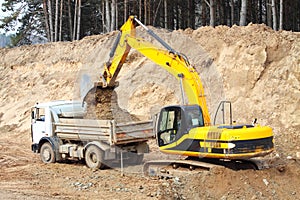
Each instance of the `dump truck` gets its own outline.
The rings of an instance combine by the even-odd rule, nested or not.
[[[31,110],[31,127],[32,151],[36,153],[40,153],[41,160],[45,163],[52,163],[68,159],[74,159],[85,160],[87,166],[91,168],[103,168],[117,161],[119,162],[121,158],[126,162],[134,164],[138,164],[142,162],[144,154],[149,152],[147,140],[154,137],[153,124],[153,120],[133,122],[118,123],[114,120],[106,120],[84,119],[87,110],[87,106],[85,102],[77,101],[66,101],[62,100],[43,103],[36,103]]]

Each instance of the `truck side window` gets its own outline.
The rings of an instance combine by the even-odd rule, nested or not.
[[[36,111],[36,120],[39,121],[45,121],[45,109],[41,108],[37,108]]]

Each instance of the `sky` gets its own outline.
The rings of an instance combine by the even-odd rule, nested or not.
[[[2,11],[2,3],[6,0],[0,0],[0,19],[1,19],[8,15],[8,13]],[[0,34],[5,34],[6,35],[13,34],[16,32],[14,31],[10,31],[8,32],[3,29],[0,29]],[[0,23],[1,25],[1,21]]]
[[[4,13],[3,13],[1,8],[2,6],[2,4],[4,0],[0,0],[0,19],[2,19],[4,15]],[[4,30],[0,29],[0,34],[4,34],[6,32]]]
[[[5,16],[3,11],[2,10],[1,8],[0,10],[0,18],[4,18],[2,17]],[[2,2],[3,4],[4,0],[0,0],[0,9],[2,6]]]
[[[1,8],[2,8],[2,4],[4,1],[5,0],[0,0],[0,18],[1,20],[4,16],[5,18],[5,13],[3,12]],[[0,34],[5,34],[5,31],[2,29],[0,29]]]

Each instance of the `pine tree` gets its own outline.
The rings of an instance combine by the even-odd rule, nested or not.
[[[129,15],[138,15],[140,20],[147,25],[157,26],[172,29],[196,28],[207,25],[226,25],[231,26],[237,23],[241,25],[246,25],[246,22],[259,23],[264,23],[276,30],[277,28],[295,31],[300,31],[300,0],[294,0],[287,1],[279,0],[190,0],[181,1],[179,0],[118,0],[91,0],[87,1],[75,0],[6,0],[2,5],[2,11],[10,15],[0,20],[0,27],[8,32],[16,32],[12,39],[14,45],[30,44],[40,42],[46,42],[79,39],[85,36],[105,33],[119,28],[127,19]]]
[[[13,14],[1,20],[2,24],[0,28],[4,28],[7,31],[15,31],[15,34],[11,37],[12,45],[15,46],[45,42],[47,39],[45,36],[47,35],[44,21],[45,22],[43,13],[43,2],[34,0],[18,1],[20,0],[14,1],[10,1],[6,1],[2,6],[2,10],[5,12],[9,11]],[[15,26],[18,26],[17,30],[16,30]]]

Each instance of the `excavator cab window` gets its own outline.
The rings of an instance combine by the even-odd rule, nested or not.
[[[173,142],[178,138],[177,136],[181,131],[182,115],[181,108],[179,107],[169,107],[162,109],[162,110],[160,114],[158,125],[158,132],[157,130],[158,136],[158,140],[159,146],[163,146],[169,144]]]
[[[199,127],[205,126],[204,125],[204,121],[202,112],[201,108],[197,105],[193,105],[191,106],[186,106],[185,105],[184,110],[186,121],[186,127],[188,130],[192,128]]]
[[[159,146],[163,146],[174,142],[180,138],[185,134],[188,134],[189,130],[193,128],[200,127],[204,126],[204,122],[202,110],[199,105],[188,105],[184,106],[172,106],[166,107],[162,109],[160,114],[157,129],[158,127],[157,133],[157,137]]]

